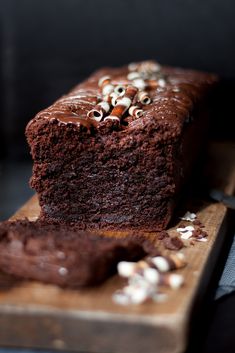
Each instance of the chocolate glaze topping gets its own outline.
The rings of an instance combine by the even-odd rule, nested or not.
[[[149,120],[162,124],[167,125],[171,124],[176,131],[182,127],[184,123],[188,121],[190,113],[194,110],[195,103],[203,98],[208,89],[218,78],[214,75],[191,70],[184,70],[168,67],[161,67],[155,78],[155,82],[163,83],[154,88],[146,89],[151,99],[151,103],[142,107],[144,111],[143,115],[134,119],[129,119],[128,112],[125,113],[124,119],[120,121],[120,125],[117,130],[121,132],[127,132],[131,129],[142,128]],[[56,121],[60,124],[72,124],[78,127],[83,126],[89,131],[92,126],[95,131],[99,131],[99,126],[104,125],[104,121],[98,122],[92,119],[87,116],[88,112],[103,100],[102,91],[98,84],[99,80],[103,77],[108,75],[114,84],[132,84],[132,81],[128,81],[127,77],[130,72],[127,66],[119,68],[106,68],[99,70],[82,83],[73,88],[70,92],[59,99],[50,107],[38,113],[28,126],[36,120],[41,119],[47,119],[51,121]]]

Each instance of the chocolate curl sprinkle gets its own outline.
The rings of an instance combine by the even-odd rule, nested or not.
[[[136,105],[132,106],[131,106],[128,111],[128,113],[132,116],[136,118],[138,118],[142,116],[144,112],[141,108],[140,110],[140,107]]]
[[[104,96],[103,100],[106,102],[108,102],[111,106],[111,103],[114,107],[116,104],[116,99],[118,98],[118,94],[114,93],[116,92],[111,92],[111,93],[105,96]]]
[[[142,62],[141,62],[139,66],[138,71],[143,72],[149,74],[155,73],[160,71],[161,68],[159,64],[153,61],[144,61]]]
[[[139,70],[138,69],[139,63],[130,63],[128,66],[128,70],[132,72],[135,71]]]
[[[141,104],[146,105],[150,104],[151,102],[151,98],[150,98],[148,93],[144,91],[140,91],[138,94],[138,100],[139,100]]]
[[[98,103],[93,109],[88,112],[87,116],[92,119],[96,121],[100,122],[105,114],[107,114],[110,109],[110,106],[108,102],[104,101]]]
[[[140,78],[135,78],[137,79],[133,79],[132,84],[132,85],[140,90],[144,90],[146,87],[146,83],[144,79]]]
[[[145,80],[146,84],[146,88],[149,89],[155,89],[155,88],[159,87],[159,85],[157,81],[158,80],[151,79],[147,79],[149,80]]]
[[[103,87],[111,82],[111,77],[109,76],[104,76],[100,78],[98,82],[98,86],[101,88],[103,88]]]
[[[101,88],[102,92],[102,93],[104,96],[109,94],[114,90],[114,86],[111,84],[111,80],[110,76],[104,76],[100,78],[98,82],[98,86]]]
[[[151,258],[148,259],[148,260],[152,267],[152,265],[161,272],[166,272],[184,267],[186,264],[184,256],[182,253],[176,253],[178,254],[171,255],[167,257],[165,256],[159,256]]]
[[[109,116],[108,116],[103,120],[116,120],[120,121],[122,117],[129,108],[131,105],[134,98],[137,93],[138,89],[136,87],[132,86],[128,86],[125,92],[124,96],[117,98],[117,102],[115,106],[111,112]]]
[[[138,72],[150,74],[155,73],[160,71],[161,67],[157,62],[149,60],[150,61],[145,61],[138,63],[130,63],[128,66],[129,71],[138,71]]]
[[[112,98],[111,103],[113,107],[116,106],[118,97],[120,97],[118,95],[114,93],[112,96]]]
[[[139,72],[134,71],[129,73],[128,72],[127,79],[129,80],[133,80],[139,78],[141,78],[141,76]]]
[[[184,256],[182,253],[178,253],[173,256],[165,257],[167,256],[159,256],[150,258],[136,262],[130,262],[122,261],[118,263],[118,273],[123,277],[129,278],[135,274],[140,273],[147,270],[152,269],[156,270],[160,273],[164,273],[173,270],[179,269],[185,266],[186,264]]]
[[[182,275],[173,273],[164,273],[164,274],[153,268],[145,268],[147,269],[143,269],[142,273],[141,273],[146,280],[150,283],[157,285],[164,285],[173,289],[177,289],[183,285],[184,279]]]
[[[125,94],[125,90],[126,90],[125,86],[121,85],[117,85],[116,87],[115,85],[114,91],[117,95],[121,96]]]
[[[132,101],[135,97],[138,91],[138,89],[132,85],[129,85],[126,90],[124,97],[128,98]]]
[[[163,78],[159,78],[161,79],[158,79],[157,83],[160,88],[161,86],[163,89],[166,85],[166,80]]]
[[[118,271],[119,275],[125,278],[129,278],[129,284],[132,285],[143,280],[141,278],[145,279],[148,283],[158,285],[164,285],[175,289],[180,287],[183,283],[184,279],[182,275],[173,273],[166,273],[160,272],[157,268],[149,267],[146,262],[142,261],[136,263],[132,262],[127,262],[123,261],[118,263]]]

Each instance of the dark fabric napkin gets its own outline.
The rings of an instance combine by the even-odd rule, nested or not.
[[[226,294],[230,293],[235,290],[235,235],[233,241],[233,242],[226,262],[222,275],[218,284],[218,287],[216,292],[216,296],[215,298],[217,299],[221,297]]]

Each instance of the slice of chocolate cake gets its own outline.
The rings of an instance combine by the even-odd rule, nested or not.
[[[208,123],[208,107],[211,95],[217,81],[215,75],[194,71],[160,66],[157,62],[147,61],[119,68],[109,68],[101,69],[45,110],[41,111],[27,126],[26,133],[34,163],[31,185],[38,193],[41,207],[41,217],[62,223],[75,222],[82,228],[116,229],[154,231],[166,228],[171,218],[177,198],[191,170],[193,164],[203,142]]]
[[[128,261],[135,261],[142,258],[148,253],[158,253],[151,243],[138,236],[129,237],[124,239],[119,239],[107,238],[79,230],[74,226],[68,226],[49,224],[41,221],[31,222],[27,220],[9,221],[0,223],[0,270],[8,274],[25,279],[31,279],[73,288],[99,284],[116,272],[117,263],[123,260]]]

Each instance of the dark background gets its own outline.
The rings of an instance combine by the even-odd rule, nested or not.
[[[1,128],[0,133],[1,153],[6,158],[20,159],[29,157],[24,138],[24,129],[27,122],[40,110],[48,105],[95,69],[104,65],[120,65],[132,61],[153,58],[163,63],[217,72],[223,80],[217,103],[216,113],[211,129],[211,134],[217,138],[233,138],[234,134],[232,123],[234,119],[233,103],[234,97],[235,59],[235,22],[234,18],[235,2],[230,0],[120,0],[0,0],[1,77]]]

